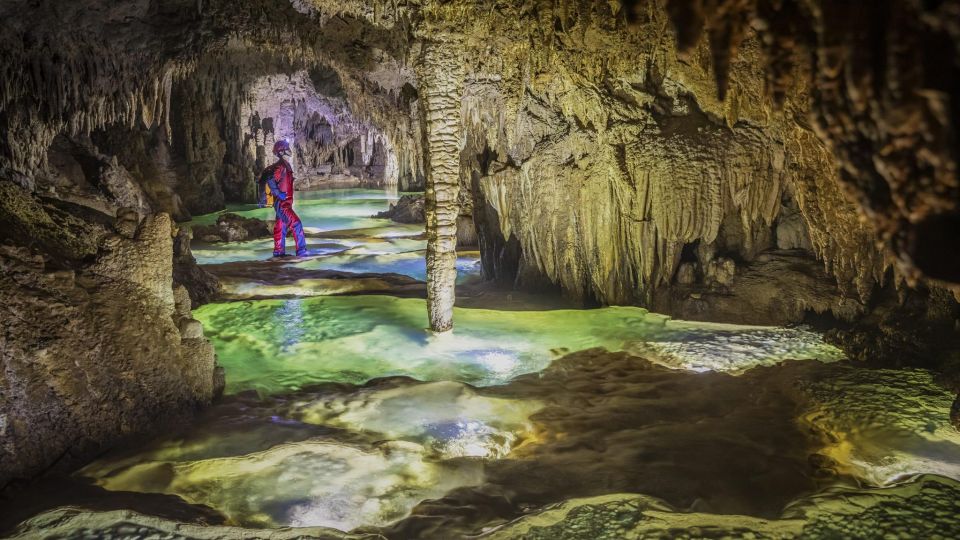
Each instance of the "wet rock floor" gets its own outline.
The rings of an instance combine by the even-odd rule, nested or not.
[[[309,258],[268,263],[270,240],[196,246],[197,259],[227,281],[229,300],[197,310],[227,372],[227,395],[190,424],[104,456],[66,478],[48,478],[4,501],[4,528],[23,522],[10,534],[17,538],[456,538],[482,536],[505,538],[951,538],[960,536],[960,436],[947,423],[951,398],[924,370],[865,370],[852,365],[815,333],[797,328],[742,327],[673,321],[637,308],[563,309],[560,302],[484,291],[476,282],[476,257],[461,257],[463,299],[453,335],[428,335],[421,290],[423,241],[419,228],[369,218],[390,201],[384,192],[344,190],[310,194],[297,204],[310,236]],[[231,209],[253,215],[263,210]]]

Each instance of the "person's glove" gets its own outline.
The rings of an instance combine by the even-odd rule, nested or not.
[[[282,191],[278,191],[276,194],[277,198],[281,201],[285,201],[289,198],[288,197],[286,193]]]

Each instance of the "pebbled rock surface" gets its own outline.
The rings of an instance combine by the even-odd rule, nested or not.
[[[781,519],[766,520],[736,515],[729,516],[680,512],[657,499],[640,495],[613,495],[570,501],[552,509],[522,518],[484,537],[492,539],[563,540],[584,538],[609,539],[681,539],[734,538],[776,540],[839,538],[863,540],[879,538],[926,538],[944,540],[960,533],[960,523],[951,507],[960,491],[958,482],[926,475],[904,486],[877,491],[862,491],[846,488],[837,489],[795,502]]]
[[[216,540],[235,539],[264,540],[382,540],[382,536],[375,534],[349,534],[331,528],[317,527],[291,528],[273,530],[254,529],[216,525],[183,523],[178,521],[150,516],[127,510],[104,511],[100,512],[68,507],[50,511],[33,518],[16,529],[9,538],[26,540],[40,534],[60,538],[115,538],[122,539],[147,538],[155,540]]]

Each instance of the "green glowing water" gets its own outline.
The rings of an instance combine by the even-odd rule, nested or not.
[[[423,236],[423,225],[394,223],[385,219],[372,218],[376,213],[386,210],[400,195],[377,190],[361,189],[339,189],[297,193],[295,208],[308,234],[307,243],[311,259],[285,262],[283,266],[313,270],[330,270],[359,273],[397,273],[422,281],[426,279],[426,241]],[[192,251],[199,264],[210,265],[269,259],[272,255],[273,243],[272,238],[239,242],[223,243],[207,243],[195,238]],[[196,217],[189,225],[210,225],[224,212],[267,220],[275,219],[271,208],[260,209],[253,205],[230,205],[224,211]],[[479,273],[479,253],[465,252],[457,259],[458,279],[462,281]]]
[[[376,296],[360,296],[242,302],[202,306],[195,314],[214,343],[226,371],[228,394],[251,389],[267,394],[296,390],[320,382],[362,383],[377,377],[404,375],[425,381],[456,380],[479,386],[502,384],[521,374],[541,371],[555,358],[569,352],[597,347],[640,352],[672,367],[696,370],[712,369],[735,372],[788,359],[839,360],[842,356],[838,350],[822,342],[818,335],[798,329],[756,328],[675,322],[638,308],[616,307],[592,310],[506,311],[456,308],[456,327],[452,334],[432,335],[425,331],[427,324],[424,300]]]
[[[621,496],[593,500],[586,510],[572,503],[502,530],[505,538],[522,529],[538,538],[579,537],[626,517],[632,521],[600,536],[621,537],[632,527],[658,527],[664,515],[676,517],[679,528],[694,515],[705,528],[766,531],[765,520],[709,513],[710,505],[734,499],[754,513],[813,490],[807,451],[831,456],[834,469],[881,484],[907,473],[958,474],[954,453],[959,444],[946,422],[950,399],[923,371],[898,385],[902,372],[868,372],[837,362],[843,353],[804,329],[732,326],[678,321],[637,308],[617,307],[589,310],[515,311],[455,308],[453,333],[429,334],[424,300],[389,296],[313,296],[340,292],[386,290],[359,281],[313,278],[318,270],[398,274],[424,279],[422,228],[369,218],[395,197],[366,189],[298,194],[297,209],[310,233],[310,259],[245,266],[244,262],[269,258],[272,240],[222,244],[197,243],[194,253],[202,264],[241,264],[234,290],[269,290],[296,298],[213,303],[195,310],[225,369],[228,395],[192,424],[131,451],[105,456],[77,473],[109,490],[173,495],[221,511],[231,524],[253,527],[322,526],[345,530],[378,525],[389,538],[449,538],[467,536],[545,505],[584,495],[661,489],[661,496],[707,507],[705,512],[684,514],[658,501],[659,518],[638,520],[635,505],[620,513]],[[414,534],[402,527],[410,514],[429,515],[436,529]],[[477,273],[477,254],[463,254],[457,264],[461,275]],[[242,215],[272,219],[272,209],[229,208]],[[886,408],[889,401],[907,399],[916,405],[905,412]],[[785,360],[815,360],[758,370]],[[193,223],[212,223],[217,215],[199,216]],[[803,524],[770,522],[794,531]],[[924,428],[932,435],[907,437]]]
[[[324,526],[347,530],[363,525],[386,525],[406,516],[420,500],[440,497],[453,488],[481,485],[484,477],[481,459],[504,459],[514,447],[530,437],[533,430],[529,416],[542,408],[541,402],[484,396],[464,385],[452,382],[418,383],[402,380],[369,388],[299,394],[274,401],[237,400],[216,406],[198,426],[141,448],[136,454],[103,458],[85,467],[80,473],[108,490],[177,495],[193,503],[208,505],[224,513],[233,523],[258,527]]]
[[[371,218],[377,212],[387,209],[390,203],[395,203],[403,193],[390,193],[382,190],[364,189],[333,189],[319,191],[297,192],[295,198],[295,210],[307,227],[317,231],[345,230],[382,227],[386,220]],[[259,208],[254,204],[229,204],[223,211],[197,216],[191,221],[191,225],[207,225],[215,223],[218,217],[224,213],[233,213],[246,217],[253,217],[265,220],[274,219],[274,212],[272,208]],[[416,231],[423,228],[414,226],[410,227],[399,224],[392,224],[391,229],[395,231]]]

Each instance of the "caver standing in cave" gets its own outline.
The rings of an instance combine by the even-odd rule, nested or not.
[[[273,152],[278,157],[278,161],[265,169],[261,175],[258,187],[259,203],[261,207],[267,206],[271,200],[276,213],[276,219],[274,227],[274,257],[286,257],[285,242],[288,228],[292,229],[295,239],[297,256],[307,256],[306,242],[301,221],[298,215],[293,211],[294,181],[293,170],[284,157],[290,155],[290,147],[288,142],[282,139],[274,144]]]

